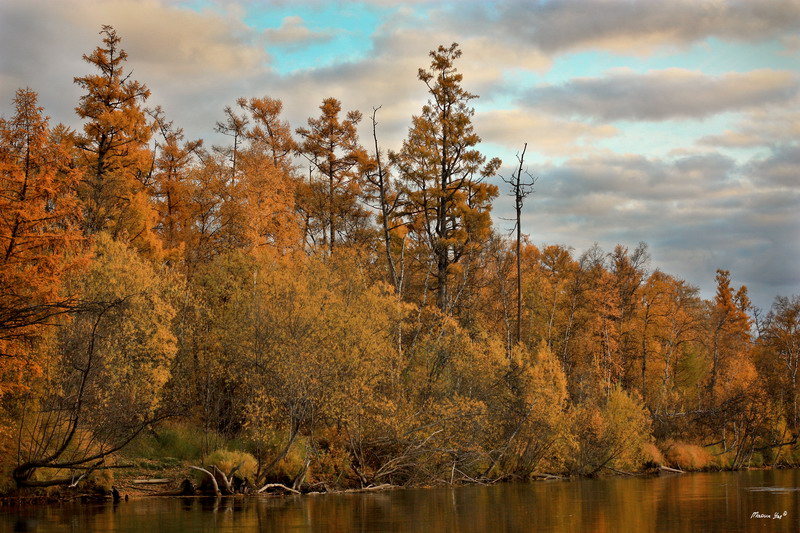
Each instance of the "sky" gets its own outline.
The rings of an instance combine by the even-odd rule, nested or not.
[[[528,145],[524,166],[537,180],[535,193],[526,200],[521,227],[535,245],[562,244],[573,248],[576,257],[596,243],[608,252],[618,243],[632,250],[642,241],[649,246],[651,270],[658,268],[698,286],[704,298],[713,298],[715,269],[730,269],[734,284],[747,285],[755,305],[768,310],[775,296],[800,293],[800,0],[656,0],[394,1],[335,2],[316,0],[0,0],[0,115],[9,116],[15,91],[23,86],[35,89],[52,122],[81,127],[74,110],[82,93],[72,79],[93,72],[81,58],[101,43],[100,26],[114,25],[129,56],[127,68],[152,91],[148,106],[160,105],[188,138],[219,142],[212,129],[238,97],[269,96],[284,101],[285,116],[295,128],[318,115],[322,99],[332,96],[369,117],[378,105],[378,136],[383,149],[399,149],[413,117],[427,100],[426,86],[417,79],[417,69],[429,67],[429,51],[456,41],[464,53],[456,64],[467,90],[477,95],[474,121],[484,155],[503,159],[502,176],[510,177],[524,142]],[[498,232],[511,229],[512,201],[498,176],[502,192],[493,211]],[[369,147],[371,123],[364,119],[360,138]]]

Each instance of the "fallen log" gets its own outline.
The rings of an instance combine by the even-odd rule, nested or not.
[[[536,478],[541,478],[547,480],[561,480],[565,479],[564,477],[546,473],[533,473],[532,472],[531,477]]]
[[[164,484],[168,483],[172,481],[171,479],[161,478],[156,479],[140,479],[132,480],[132,484]]]
[[[601,467],[604,468],[619,475],[627,476],[631,476],[632,477],[637,475],[637,474],[620,470],[604,465]]]
[[[391,490],[398,487],[396,485],[388,484],[382,484],[375,486],[370,486],[362,488],[354,489],[350,489],[341,491],[347,493],[352,493],[369,492],[380,491]]]
[[[261,493],[271,488],[278,488],[294,494],[301,494],[300,492],[294,489],[282,484],[278,483],[268,483],[256,491],[257,493]]]
[[[684,471],[679,469],[675,469],[661,465],[659,468],[662,472],[663,471],[674,473],[678,473],[682,474],[686,472]]]
[[[205,473],[211,480],[213,485],[214,491],[217,496],[221,496],[221,492],[215,475],[210,471],[200,467],[190,465],[189,468]]]

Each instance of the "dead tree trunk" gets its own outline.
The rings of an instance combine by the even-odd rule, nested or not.
[[[516,171],[509,180],[504,179],[512,188],[512,195],[515,200],[515,214],[516,212],[515,225],[516,238],[515,247],[517,276],[516,283],[517,296],[516,301],[517,312],[516,329],[516,343],[521,342],[522,306],[522,279],[521,256],[521,241],[522,237],[521,228],[521,214],[525,198],[532,193],[536,179],[526,172],[529,178],[529,181],[522,180],[525,153],[527,148],[527,143],[525,143],[521,154],[517,155],[519,165]]]

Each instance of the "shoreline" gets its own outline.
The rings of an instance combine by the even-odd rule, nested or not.
[[[69,495],[0,495],[0,508],[15,508],[33,506],[45,506],[69,504],[100,504],[105,503],[120,504],[131,501],[163,499],[209,500],[214,499],[249,499],[272,498],[351,494],[362,494],[413,489],[425,489],[451,487],[487,486],[508,483],[534,483],[552,481],[571,481],[634,477],[643,478],[680,475],[685,474],[781,470],[798,469],[800,465],[784,465],[746,467],[739,469],[711,468],[679,470],[661,465],[636,472],[613,471],[599,475],[590,476],[584,475],[561,476],[550,474],[537,474],[526,480],[518,479],[499,479],[495,481],[408,485],[410,486],[385,484],[358,488],[318,491],[302,491],[282,490],[278,492],[263,492],[253,491],[245,493],[224,494],[216,495],[206,492],[191,494],[180,494],[173,491],[154,492],[134,486],[133,480],[126,480],[117,487],[120,498],[115,501],[111,492],[80,492]],[[180,484],[184,479],[174,482]]]

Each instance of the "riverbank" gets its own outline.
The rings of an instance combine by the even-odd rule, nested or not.
[[[191,465],[166,457],[163,461],[142,459],[129,469],[117,470],[111,485],[104,486],[93,480],[81,486],[22,492],[0,496],[0,507],[61,504],[70,502],[91,503],[159,498],[214,498],[215,494],[194,475]],[[383,484],[356,488],[334,488],[321,485],[301,487],[299,491],[280,483],[266,484],[264,491],[253,488],[230,494],[219,494],[223,498],[275,497],[291,495],[351,494],[413,489],[428,489],[445,487],[491,485],[509,483],[551,481],[572,481],[616,478],[674,476],[697,473],[764,471],[798,469],[798,465],[785,464],[750,466],[739,469],[721,468],[713,465],[702,468],[675,468],[665,465],[649,464],[636,471],[630,472],[605,467],[593,475],[561,475],[546,473],[536,473],[524,480],[509,476],[494,480],[461,480],[456,483],[425,483],[410,485]]]
[[[371,494],[333,494],[323,497],[258,498],[246,497],[212,498],[136,498],[116,504],[88,504],[33,505],[0,509],[0,531],[108,533],[124,531],[145,531],[163,533],[234,533],[244,531],[301,531],[309,533],[338,533],[344,531],[394,531],[398,533],[516,531],[563,533],[575,531],[755,531],[791,532],[800,530],[800,506],[795,488],[800,486],[800,469],[697,473],[644,477],[611,476],[601,479],[543,483],[506,483],[389,491]]]

